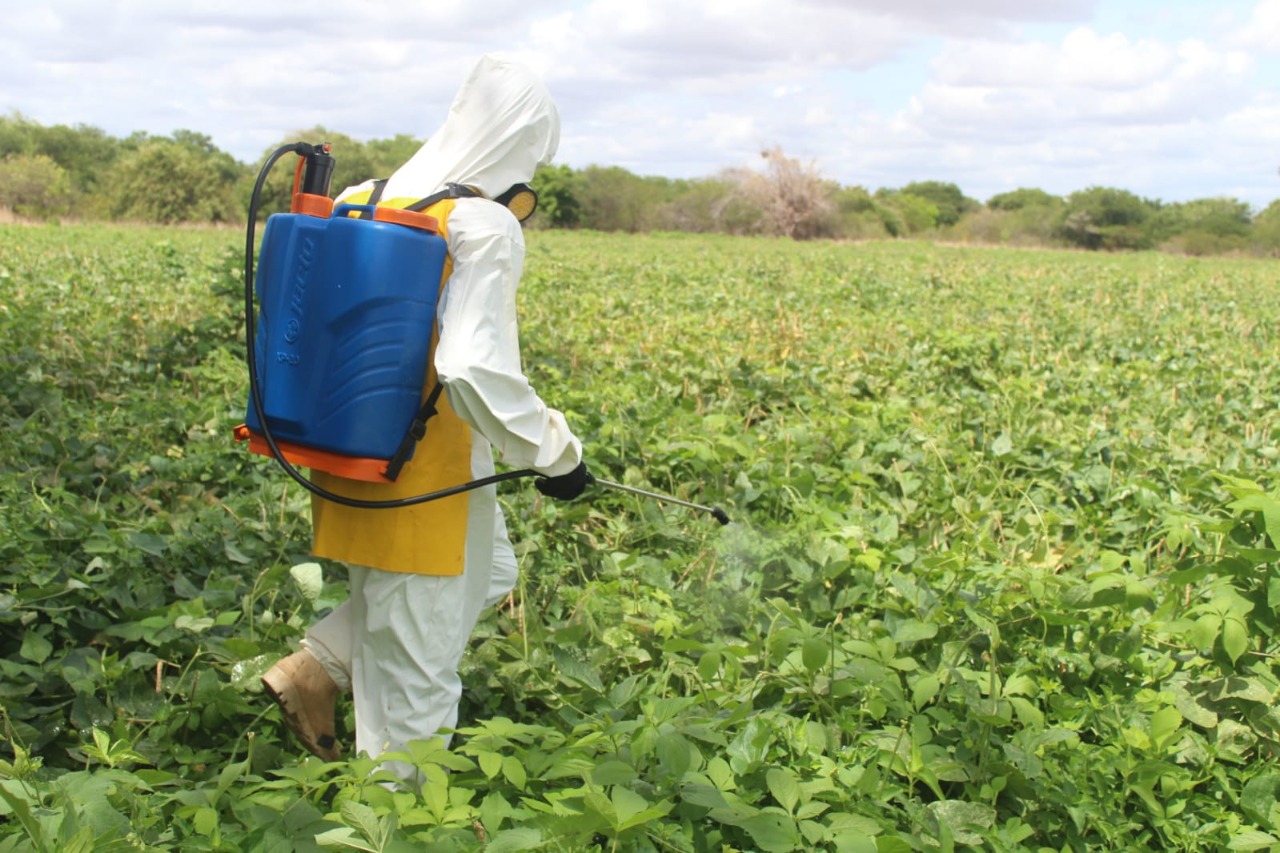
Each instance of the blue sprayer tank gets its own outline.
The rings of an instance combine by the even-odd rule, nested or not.
[[[392,458],[420,408],[440,282],[447,252],[446,241],[434,230],[434,218],[401,216],[396,222],[352,217],[348,214],[375,215],[370,205],[339,205],[330,217],[294,213],[273,215],[266,221],[255,284],[260,311],[255,344],[258,378],[266,417],[274,439],[318,454],[381,460]],[[262,422],[250,395],[245,424],[252,433],[261,433]],[[325,470],[312,455],[302,463]]]

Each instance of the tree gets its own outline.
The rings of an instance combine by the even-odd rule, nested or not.
[[[907,233],[912,234],[919,234],[930,231],[940,224],[940,211],[936,204],[928,198],[907,192],[900,192],[893,197],[893,206],[897,208]]]
[[[234,222],[243,218],[242,209],[235,199],[232,184],[219,179],[216,167],[211,168],[211,156],[202,156],[190,145],[168,140],[156,140],[147,143],[119,163],[112,172],[112,214],[117,218],[168,224],[182,222]]]
[[[1164,205],[1156,212],[1149,227],[1155,240],[1173,250],[1193,255],[1220,254],[1243,249],[1247,244],[1252,225],[1252,213],[1249,204],[1233,198],[1217,197]]]
[[[1093,187],[1069,195],[1060,232],[1068,242],[1087,249],[1134,249],[1150,247],[1152,241],[1151,236],[1144,228],[1155,209],[1154,205],[1125,190],[1101,187]]]
[[[666,179],[655,179],[638,176],[621,167],[590,165],[580,172],[581,181],[579,195],[582,207],[582,226],[603,231],[621,231],[632,233],[646,230],[654,225],[660,205],[670,196],[670,186]]]
[[[555,166],[548,166],[538,169],[531,184],[538,195],[538,205],[534,220],[554,228],[570,228],[578,226],[582,219],[582,205],[580,199],[583,182],[581,176],[565,164]]]
[[[1254,219],[1251,236],[1256,251],[1273,256],[1280,255],[1280,199],[1272,202]]]
[[[1063,204],[1063,200],[1059,197],[1037,188],[1021,188],[992,196],[987,203],[987,207],[996,210],[1013,211],[1036,207],[1057,207]]]
[[[8,208],[20,216],[36,219],[49,219],[68,212],[73,198],[69,176],[63,168],[46,155],[11,154],[0,160],[0,208]]]
[[[424,142],[408,134],[399,134],[393,138],[370,140],[365,146],[365,150],[372,163],[372,171],[369,177],[387,178],[397,169],[406,162],[420,149]]]
[[[667,199],[656,206],[645,221],[653,228],[694,233],[739,232],[760,220],[760,213],[745,202],[739,194],[735,183],[719,178],[700,178],[674,181],[664,187]]]
[[[956,184],[937,181],[910,182],[900,190],[901,194],[914,196],[930,202],[937,211],[936,222],[937,226],[947,226],[954,225],[964,213],[980,208],[980,204],[974,200],[967,198]]]
[[[900,220],[893,214],[885,210],[867,190],[860,186],[840,187],[834,194],[833,198],[840,223],[837,235],[843,238],[862,239],[881,238],[894,235],[893,228],[901,225]]]
[[[765,164],[764,173],[742,168],[727,171],[726,177],[737,184],[740,195],[761,212],[761,224],[766,233],[798,239],[809,239],[833,235],[836,225],[834,195],[836,184],[823,179],[814,162],[804,163],[785,156],[780,146],[760,152]]]

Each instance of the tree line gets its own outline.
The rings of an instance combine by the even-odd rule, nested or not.
[[[1219,197],[1172,203],[1144,198],[1123,189],[1094,186],[1061,197],[1036,188],[1021,188],[981,201],[968,197],[953,183],[929,180],[873,190],[827,180],[813,162],[800,162],[776,148],[762,152],[759,168],[733,168],[698,180],[640,176],[618,166],[552,166],[540,170],[533,181],[541,200],[531,226],[631,232],[670,231],[778,236],[799,239],[845,239],[927,238],[991,244],[1073,247],[1096,250],[1160,249],[1191,254],[1243,253],[1280,256],[1280,199],[1258,212],[1239,199]],[[255,178],[275,145],[250,165],[219,149],[207,135],[183,129],[163,137],[140,132],[118,139],[91,125],[45,126],[17,114],[0,118],[0,207],[31,220],[79,219],[160,223],[241,223],[245,219]],[[389,174],[417,150],[423,141],[408,135],[362,142],[320,126],[281,139],[332,142],[336,159],[334,188]],[[293,169],[280,166],[271,175],[261,207],[265,213],[286,208]]]

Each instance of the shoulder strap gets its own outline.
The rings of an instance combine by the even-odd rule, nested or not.
[[[405,210],[420,212],[442,200],[449,199],[478,197],[479,193],[473,189],[464,185],[453,183],[447,183],[445,188],[431,195],[421,199],[406,207]]]
[[[396,481],[403,467],[412,456],[417,443],[425,437],[428,420],[438,413],[437,403],[444,389],[443,383],[437,378],[434,384],[415,417],[407,429],[397,449],[389,461],[383,475],[389,480]],[[420,212],[439,202],[449,198],[470,197],[478,195],[474,190],[457,184],[448,184],[445,189],[418,201],[405,209]],[[382,181],[375,189],[369,203],[376,203],[386,182]]]

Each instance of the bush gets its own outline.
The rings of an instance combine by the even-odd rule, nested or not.
[[[726,179],[737,185],[736,193],[748,206],[761,212],[759,224],[764,233],[796,239],[810,239],[833,236],[838,222],[832,197],[836,188],[834,184],[824,179],[814,163],[804,163],[786,156],[779,146],[760,153],[766,164],[764,173],[745,168],[729,170],[725,174]]]
[[[234,195],[233,185],[211,169],[211,163],[190,147],[176,142],[157,140],[146,144],[115,167],[112,188],[112,213],[115,218],[168,224],[180,222],[236,222],[243,219],[244,214]]]
[[[0,207],[8,208],[21,217],[46,220],[68,212],[71,205],[72,195],[69,177],[66,171],[46,155],[10,155],[0,162]]]
[[[1083,248],[1108,250],[1148,248],[1153,241],[1145,226],[1152,212],[1152,205],[1129,191],[1103,187],[1093,187],[1069,196],[1060,232],[1063,238],[1069,243]]]

